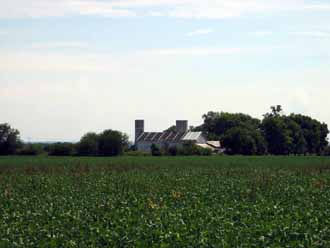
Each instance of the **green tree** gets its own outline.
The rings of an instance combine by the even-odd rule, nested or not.
[[[204,122],[201,126],[196,128],[196,130],[200,130],[207,134],[209,139],[220,140],[225,136],[226,131],[232,128],[236,127],[240,127],[245,128],[251,130],[257,130],[260,124],[260,120],[257,119],[245,114],[239,113],[213,112],[209,112],[203,116]]]
[[[290,134],[290,130],[288,128],[284,117],[278,116],[268,115],[270,116],[265,116],[265,117],[262,122],[261,128],[268,145],[268,149],[269,153],[276,155],[283,155],[290,154],[292,150],[293,143],[293,139]]]
[[[0,124],[0,155],[10,155],[15,153],[17,149],[21,146],[21,143],[19,135],[19,131],[15,129],[11,128],[12,127],[8,124],[7,123],[3,124]]]
[[[235,154],[252,155],[257,154],[257,145],[255,140],[250,131],[247,129],[239,127],[235,127],[230,129],[226,132],[226,133],[223,140],[223,143],[227,150],[229,154]]]
[[[99,150],[99,136],[95,133],[91,132],[86,134],[85,134],[77,145],[77,155],[84,156],[97,156],[99,153],[98,148]]]
[[[304,154],[308,153],[313,154],[322,154],[324,149],[326,149],[328,143],[327,136],[329,133],[328,126],[324,123],[322,123],[308,116],[293,114],[287,116],[282,114],[282,108],[279,104],[277,107],[271,107],[271,112],[264,115],[261,127],[268,144],[269,152],[273,154]]]
[[[299,124],[298,124],[293,120],[289,117],[282,117],[285,118],[285,119],[288,131],[288,136],[289,134],[292,139],[292,141],[290,149],[289,148],[290,153],[297,154],[305,154],[307,150],[307,143],[304,136],[303,132]]]
[[[121,132],[113,130],[106,130],[100,134],[99,137],[99,143],[98,145],[99,155],[106,156],[115,156],[120,155],[122,154],[124,150],[128,148],[128,135],[124,134]]]
[[[256,153],[258,155],[264,155],[268,153],[268,146],[267,142],[259,129],[256,130],[251,132],[251,134],[255,142],[257,150]]]
[[[324,149],[328,146],[328,141],[327,137],[329,133],[329,130],[327,124],[319,122],[318,120],[314,119],[311,118],[311,117],[298,114],[292,114],[288,117],[297,123],[300,127],[302,131],[306,144],[307,148],[306,148],[308,153],[313,154],[321,154]]]

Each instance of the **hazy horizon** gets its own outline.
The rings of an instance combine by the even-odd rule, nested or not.
[[[202,2],[194,0],[30,0],[0,0],[0,123],[7,122],[20,131],[23,139],[27,141],[78,141],[81,136],[89,131],[100,132],[107,128],[125,132],[133,139],[135,119],[145,119],[145,130],[161,131],[174,124],[176,119],[186,119],[193,126],[202,124],[202,115],[210,111],[239,112],[246,113],[258,118],[268,111],[271,105],[282,104],[285,113],[302,113],[330,124],[330,112],[326,109],[330,104],[328,93],[330,89],[330,2],[323,0],[267,0],[207,0]]]

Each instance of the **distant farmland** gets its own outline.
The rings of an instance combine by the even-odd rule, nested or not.
[[[106,158],[54,157],[11,157],[0,157],[0,247],[330,247],[330,157],[278,157],[272,156],[264,157],[222,156],[200,157],[128,157]]]

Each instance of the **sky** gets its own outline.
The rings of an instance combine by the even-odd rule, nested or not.
[[[241,112],[260,118],[268,111],[270,106],[280,104],[286,114],[294,112],[309,115],[330,125],[330,45],[330,0],[101,0],[0,0],[0,123],[7,123],[19,130],[24,141],[78,141],[82,135],[89,131],[100,132],[106,129],[120,130],[134,137],[134,119],[145,119],[146,131],[161,131],[174,124],[177,119],[189,119],[189,126],[202,124],[202,115],[210,111]]]

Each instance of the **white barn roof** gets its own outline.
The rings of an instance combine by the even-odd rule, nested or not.
[[[198,140],[198,139],[202,134],[202,132],[191,132],[191,131],[187,133],[186,134],[182,139],[184,141],[194,141]]]

